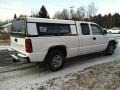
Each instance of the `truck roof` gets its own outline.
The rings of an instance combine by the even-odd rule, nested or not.
[[[75,21],[71,20],[65,20],[53,19],[41,18],[28,17],[26,17],[28,23],[29,22],[40,22],[49,23],[53,23],[66,24],[75,24]]]
[[[28,23],[29,22],[36,22],[49,23],[53,23],[66,24],[75,24],[75,22],[86,23],[91,23],[95,24],[96,23],[85,21],[78,21],[70,20],[66,20],[54,19],[40,18],[30,17],[26,17]]]
[[[75,22],[84,23],[91,24],[95,24],[97,23],[86,21],[77,21]]]
[[[96,23],[85,21],[79,21],[69,20],[65,20],[55,19],[41,18],[30,17],[26,17],[28,23],[29,22],[42,22],[49,23],[47,22],[51,23],[55,23],[68,24],[75,24],[75,22],[86,23],[91,23],[95,24]]]

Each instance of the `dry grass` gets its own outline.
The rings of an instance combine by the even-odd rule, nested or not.
[[[36,83],[36,87],[38,84],[38,88],[40,88],[40,90],[57,90],[55,89],[60,90],[120,90],[120,61],[118,60],[111,62],[97,65],[86,68],[82,71],[77,71],[79,72],[69,74],[67,75],[63,78],[59,78],[51,79],[47,81],[40,85],[39,83]],[[35,87],[34,84],[33,86]]]
[[[2,32],[0,30],[0,40],[10,40],[10,33]]]
[[[10,33],[5,32],[1,31],[0,32],[0,45],[5,45],[8,44],[6,45],[10,44]]]

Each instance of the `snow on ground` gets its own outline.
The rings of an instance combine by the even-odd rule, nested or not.
[[[9,46],[11,45],[2,45],[1,47],[0,45],[0,50],[5,50],[11,47]]]
[[[115,55],[109,56],[105,56],[97,54],[94,55],[94,54],[81,57],[75,58],[71,60],[66,63],[63,69],[57,72],[51,72],[47,70],[41,69],[40,70],[37,66],[32,68],[24,69],[12,72],[4,73],[0,74],[0,90],[20,90],[18,89],[22,87],[26,87],[29,89],[21,89],[24,90],[31,90],[30,88],[34,87],[34,86],[36,87],[37,86],[36,83],[40,83],[39,84],[46,81],[46,80],[54,78],[63,77],[68,74],[73,73],[77,73],[75,72],[81,71],[86,68],[91,66],[99,64],[108,62],[112,61],[117,60],[120,58],[120,51],[118,48],[117,51],[113,54]]]
[[[0,76],[0,90],[37,90],[35,89],[30,89],[33,88],[40,86],[39,85],[48,80],[54,78],[60,78],[65,76],[71,73],[73,74],[79,71],[81,71],[88,67],[99,64],[104,63],[110,62],[112,61],[119,60],[120,58],[120,43],[119,46],[114,54],[115,55],[109,56],[105,56],[98,54],[94,54],[83,56],[82,56],[75,58],[72,59],[67,61],[65,64],[64,68],[61,70],[57,72],[51,72],[47,70],[40,68],[38,68],[37,64],[36,67],[28,68],[16,71],[5,73],[1,73]],[[19,89],[22,87],[24,87],[23,89]],[[64,79],[67,80],[67,79],[68,78]]]

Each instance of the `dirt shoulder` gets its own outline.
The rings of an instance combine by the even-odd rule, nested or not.
[[[35,85],[31,85],[31,89],[29,90],[35,90],[33,89],[38,90],[120,90],[120,60],[116,61],[115,61],[103,64],[93,66],[86,68],[82,71],[77,71],[79,72],[69,74],[63,77],[55,78],[49,80],[41,84],[37,83]],[[27,90],[28,87],[29,89],[29,86],[25,86],[27,87],[22,87],[20,90],[24,90],[22,88],[27,88],[25,89]]]

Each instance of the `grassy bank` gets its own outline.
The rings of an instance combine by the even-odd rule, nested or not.
[[[62,77],[51,79],[45,82],[39,86],[39,83],[36,83],[36,87],[38,85],[40,90],[50,90],[48,89],[53,90],[120,90],[120,60],[116,61],[110,62],[109,63],[101,64],[93,66],[87,68],[82,71],[77,71],[79,72],[69,74],[64,77],[60,78]]]

